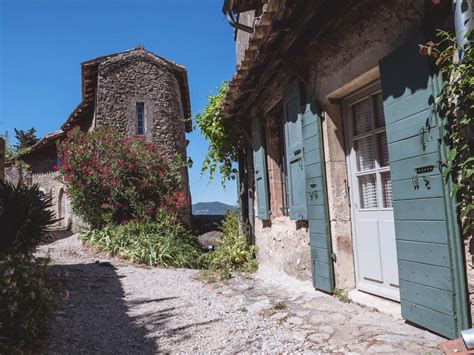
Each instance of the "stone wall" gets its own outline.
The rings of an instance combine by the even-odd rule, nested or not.
[[[69,228],[72,226],[71,213],[72,211],[69,200],[67,197],[66,186],[58,180],[58,173],[53,171],[49,171],[51,172],[32,174],[32,182],[38,185],[41,192],[43,192],[46,197],[51,198],[52,202],[50,209],[54,214],[55,218],[62,219],[56,223],[57,227]],[[60,200],[65,205],[61,208]]]
[[[18,165],[12,162],[6,162],[4,172],[5,170],[5,181],[7,181],[16,186],[17,185],[21,182],[23,182],[23,173],[22,168]]]
[[[178,152],[186,157],[185,120],[183,114],[178,79],[168,65],[164,63],[159,63],[155,57],[151,58],[146,52],[140,54],[138,51],[111,59],[100,64],[99,68],[95,122],[96,127],[107,125],[114,126],[123,136],[136,134],[136,103],[143,103],[145,110],[145,137],[148,142],[152,142],[160,146],[166,154],[171,156]]]
[[[274,272],[282,272],[295,278],[306,281],[311,279],[311,261],[309,243],[309,235],[307,225],[298,221],[292,221],[286,216],[280,216],[267,221],[255,220],[255,242],[258,249],[258,260],[260,265],[263,269],[270,270]]]
[[[144,51],[135,51],[115,57],[100,64],[98,77],[97,100],[94,119],[95,127],[107,125],[113,126],[123,135],[136,135],[136,103],[143,103],[145,111],[145,139],[159,146],[166,155],[171,157],[178,153],[186,160],[185,118],[182,108],[182,101],[178,79],[169,65]],[[188,194],[188,169],[183,169],[183,184],[182,191]],[[190,215],[190,205],[186,214]]]
[[[26,160],[29,167],[30,179],[30,184],[37,184],[40,190],[47,198],[51,198],[51,205],[50,210],[54,212],[55,219],[62,219],[56,223],[56,227],[69,228],[72,226],[72,210],[69,199],[67,197],[66,186],[58,180],[58,173],[54,171],[54,167],[57,163],[56,146],[54,143],[44,148],[38,153],[29,155]]]

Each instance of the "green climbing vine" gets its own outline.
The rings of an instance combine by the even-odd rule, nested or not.
[[[209,172],[210,179],[212,180],[217,172],[221,175],[221,182],[224,187],[227,180],[233,180],[236,178],[237,170],[234,165],[237,160],[239,147],[242,147],[242,136],[240,131],[236,125],[226,124],[221,118],[221,105],[227,90],[227,83],[223,82],[220,86],[219,90],[217,94],[208,96],[208,102],[201,112],[196,115],[196,122],[204,138],[209,142],[209,146],[203,162],[201,173]]]
[[[443,79],[443,83],[440,94],[436,99],[437,110],[441,117],[446,117],[446,133],[445,138],[450,150],[444,171],[445,178],[453,180],[453,194],[456,198],[458,211],[463,225],[463,237],[469,237],[474,227],[474,58],[473,31],[469,31],[464,45],[460,45],[454,36],[447,32],[439,30],[438,35],[440,40],[437,44],[429,43],[423,46],[425,53],[434,57]]]

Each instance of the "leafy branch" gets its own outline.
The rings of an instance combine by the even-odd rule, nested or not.
[[[217,94],[208,96],[208,102],[202,111],[196,115],[196,122],[203,136],[209,143],[209,147],[204,159],[201,173],[209,172],[211,181],[217,172],[221,175],[221,182],[224,187],[227,180],[235,180],[237,172],[233,165],[237,160],[239,150],[242,145],[242,131],[235,125],[226,124],[221,118],[221,105],[227,90],[227,83],[223,82],[220,86],[219,90]]]
[[[474,61],[473,30],[466,33],[467,39],[464,45],[460,45],[454,36],[447,32],[439,30],[438,35],[440,39],[439,43],[428,43],[421,48],[422,53],[434,57],[443,79],[443,83],[440,94],[436,99],[436,108],[441,117],[446,117],[445,136],[445,141],[451,147],[447,160],[447,165],[443,172],[445,178],[453,180],[453,194],[456,198],[458,211],[463,225],[463,236],[468,237],[474,227]]]

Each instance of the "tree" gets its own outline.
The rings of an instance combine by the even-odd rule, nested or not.
[[[39,140],[37,136],[36,135],[36,129],[32,127],[28,130],[21,130],[14,129],[15,133],[15,136],[18,142],[19,143],[15,146],[19,150],[24,149],[32,146],[38,142]]]
[[[11,145],[9,142],[9,136],[8,132],[4,132],[6,133],[0,134],[0,138],[2,138],[5,142],[5,157],[7,161],[10,161],[15,159],[17,154],[17,150],[15,146]]]

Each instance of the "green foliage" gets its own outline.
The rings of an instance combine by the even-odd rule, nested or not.
[[[8,132],[4,132],[6,133],[0,134],[0,138],[3,138],[5,142],[5,159],[8,161],[15,160],[17,157],[18,153],[16,147],[10,144],[9,143],[9,136]]]
[[[227,90],[227,83],[223,81],[217,94],[208,96],[208,102],[202,111],[196,115],[196,122],[203,136],[209,143],[208,151],[204,158],[202,169],[202,173],[209,171],[210,179],[212,180],[217,170],[221,176],[221,182],[224,187],[227,179],[235,180],[237,171],[233,166],[234,163],[237,159],[238,150],[241,145],[242,136],[240,131],[233,126],[227,125],[222,121],[220,112],[222,102]]]
[[[162,150],[155,145],[146,143],[142,136],[122,137],[117,130],[110,127],[103,127],[88,133],[83,133],[77,128],[68,132],[68,137],[58,146],[58,153],[61,163],[59,170],[61,179],[66,183],[73,210],[94,228],[99,228],[108,224],[119,224],[129,220],[154,220],[160,209],[167,209],[179,216],[187,205],[188,199],[187,195],[181,191],[181,173],[186,163],[179,157],[171,159],[163,155]]]
[[[351,300],[348,295],[348,291],[344,289],[336,288],[335,288],[333,292],[333,295],[341,301],[345,303],[350,303],[351,301]]]
[[[274,305],[274,309],[279,310],[283,310],[287,308],[286,304],[284,302],[280,301],[278,302]]]
[[[53,303],[52,289],[48,282],[47,267],[47,259],[34,259],[32,255],[38,243],[43,240],[47,227],[54,222],[52,213],[46,209],[50,206],[50,201],[44,198],[36,185],[32,187],[15,186],[0,181],[0,353],[21,353],[24,347],[32,340],[37,337],[44,328],[52,309]]]
[[[246,237],[239,227],[238,214],[235,212],[228,212],[224,220],[221,224],[220,228],[223,233],[222,237],[218,241],[215,250],[211,251],[204,255],[204,259],[210,270],[222,272],[222,276],[229,275],[231,271],[235,270],[248,271],[254,271],[257,269],[256,252],[256,247],[248,245]]]
[[[19,185],[15,187],[11,184],[0,181],[0,254],[7,254],[13,252],[28,255],[34,252],[37,245],[44,239],[45,233],[48,227],[55,222],[52,211],[48,210],[52,202],[41,194],[37,185],[27,187]]]
[[[108,252],[112,255],[151,266],[199,268],[201,264],[200,262],[202,254],[198,246],[196,238],[189,234],[181,224],[175,222],[174,216],[165,211],[161,211],[159,217],[155,222],[129,222],[122,225],[108,227],[98,230],[92,230],[81,233],[81,239],[87,244]]]
[[[31,260],[23,255],[7,256],[0,261],[0,353],[7,354],[23,353],[23,349],[43,332],[49,320],[54,305],[53,298],[53,292],[48,275],[48,261],[44,259]]]
[[[468,237],[474,227],[474,43],[474,33],[471,29],[467,34],[467,40],[464,46],[459,45],[455,37],[448,32],[437,31],[441,41],[437,44],[431,43],[424,46],[426,54],[436,57],[436,63],[444,80],[440,95],[436,98],[437,110],[441,117],[446,118],[445,131],[445,139],[450,148],[447,165],[443,171],[446,178],[450,178],[453,183],[453,193],[456,197],[458,210],[463,224],[463,236]],[[462,56],[462,62],[456,59],[460,52]]]
[[[15,136],[18,142],[19,143],[15,146],[18,150],[22,150],[30,147],[37,143],[39,140],[37,136],[36,135],[36,129],[32,127],[31,129],[27,130],[21,130],[14,129],[15,133]]]

